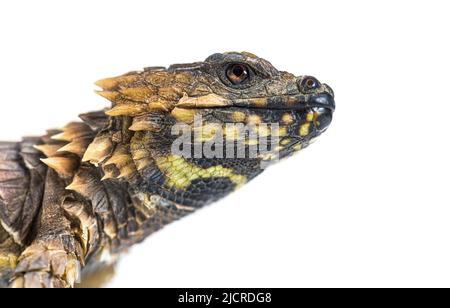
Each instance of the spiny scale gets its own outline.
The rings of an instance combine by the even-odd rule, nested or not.
[[[34,148],[38,150],[44,154],[45,156],[49,157],[53,156],[57,153],[60,148],[61,150],[61,145],[57,144],[43,144],[41,145],[34,145]]]
[[[67,152],[75,154],[80,157],[83,157],[88,147],[92,140],[92,138],[91,137],[87,137],[85,138],[78,138],[69,143],[58,150],[58,152]]]
[[[68,123],[61,131],[57,130],[51,131],[47,138],[43,138],[45,143],[40,145],[36,145],[35,148],[42,152],[47,158],[40,159],[41,161],[64,177],[71,177],[80,165],[80,160],[92,139],[95,133],[88,125],[81,122]]]
[[[118,169],[120,173],[118,178],[128,178],[132,176],[137,171],[133,160],[129,151],[128,147],[123,145],[119,145],[116,149],[112,155],[104,164],[104,166],[113,165]]]
[[[83,162],[90,162],[95,165],[97,165],[102,162],[108,157],[110,156],[114,148],[114,145],[109,135],[107,134],[102,134],[97,136],[87,148],[82,159]]]
[[[44,158],[46,159],[41,159],[41,161],[64,177],[68,177],[72,176],[75,171],[77,170],[78,166],[79,165],[77,160],[73,158],[69,157],[61,157],[53,156],[55,157]]]
[[[189,81],[190,77],[185,76],[188,74],[181,74],[177,77],[172,73],[165,71],[144,71],[140,72],[133,72],[120,76],[101,80],[96,83],[103,90],[96,92],[113,103],[112,108],[105,113],[112,117],[120,116],[130,116],[132,117],[160,111],[166,112],[172,109],[174,104],[186,95],[182,90],[183,86]]]

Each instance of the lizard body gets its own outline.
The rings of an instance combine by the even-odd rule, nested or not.
[[[245,184],[263,171],[262,165],[290,155],[306,147],[329,127],[334,109],[334,95],[330,87],[309,76],[296,76],[276,69],[268,62],[251,54],[234,52],[213,55],[203,62],[172,66],[168,68],[155,67],[96,82],[103,89],[98,93],[112,102],[112,106],[105,110],[80,115],[82,121],[71,123],[59,130],[50,130],[45,136],[25,139],[19,143],[0,142],[0,287],[73,287],[83,273],[88,273],[114,262],[119,254],[164,226],[193,212],[198,209],[223,197]],[[267,151],[251,152],[263,144]],[[276,130],[269,127],[265,123],[277,124]]]

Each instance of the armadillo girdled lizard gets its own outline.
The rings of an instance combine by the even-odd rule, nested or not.
[[[154,67],[97,82],[102,89],[98,93],[112,102],[112,106],[105,110],[83,114],[80,122],[70,123],[61,129],[48,131],[45,136],[25,139],[19,143],[0,142],[0,287],[73,287],[83,273],[94,271],[113,262],[122,251],[142,240],[165,225],[225,196],[264,171],[263,165],[288,156],[306,147],[329,127],[334,109],[334,94],[330,87],[309,76],[296,76],[276,69],[268,62],[249,53],[232,52],[212,55],[202,62],[172,66],[168,68]]]

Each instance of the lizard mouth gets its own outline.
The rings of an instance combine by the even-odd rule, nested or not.
[[[315,128],[319,133],[323,132],[328,128],[332,121],[335,105],[333,94],[325,92],[308,96],[303,95],[285,96],[277,96],[269,98],[264,102],[262,102],[251,100],[235,102],[234,106],[237,107],[253,109],[279,110],[284,111],[294,111],[302,113],[313,113],[317,116],[314,122]]]
[[[239,100],[234,103],[234,107],[241,107],[253,109],[262,109],[285,110],[294,110],[298,111],[307,110],[318,108],[329,110],[330,112],[334,112],[335,108],[335,104],[334,99],[330,94],[326,93],[323,93],[315,95],[307,96],[303,95],[285,96],[274,96],[263,100],[257,99]]]
[[[308,95],[300,94],[290,96],[286,95],[267,97],[248,98],[240,99],[228,99],[215,94],[210,94],[198,97],[183,97],[175,106],[174,110],[193,109],[215,109],[238,108],[258,110],[294,111],[301,113],[312,113],[316,114],[316,129],[320,132],[325,131],[331,123],[333,114],[335,109],[335,101],[332,93],[323,92],[321,93]]]
[[[333,96],[328,93],[318,93],[320,94],[308,95],[299,94],[297,95],[285,95],[266,97],[247,98],[239,99],[227,99],[215,94],[211,94],[199,97],[186,97],[180,100],[176,105],[177,108],[192,109],[218,108],[235,107],[239,108],[256,109],[279,110],[294,110],[298,111],[309,110],[313,108],[321,108],[333,113],[335,108],[335,102]]]

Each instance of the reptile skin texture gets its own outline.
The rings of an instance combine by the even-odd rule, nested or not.
[[[265,167],[306,148],[330,126],[335,106],[333,90],[312,76],[297,76],[277,70],[267,61],[249,53],[230,52],[214,54],[202,62],[165,67],[153,67],[98,81],[98,94],[110,101],[112,105],[107,109],[80,115],[80,121],[71,123],[60,129],[49,130],[45,136],[24,139],[20,142],[0,142],[0,287],[29,288],[68,288],[76,286],[85,278],[112,266],[125,250],[166,225],[224,197],[262,173]],[[269,144],[266,150],[250,155],[255,146],[260,146],[263,139],[246,140],[247,134],[240,134],[238,128],[249,127]],[[173,146],[179,143],[181,133],[187,135],[178,153]],[[190,156],[181,154],[208,148],[208,153],[201,151]],[[277,124],[273,131],[265,123]]]

